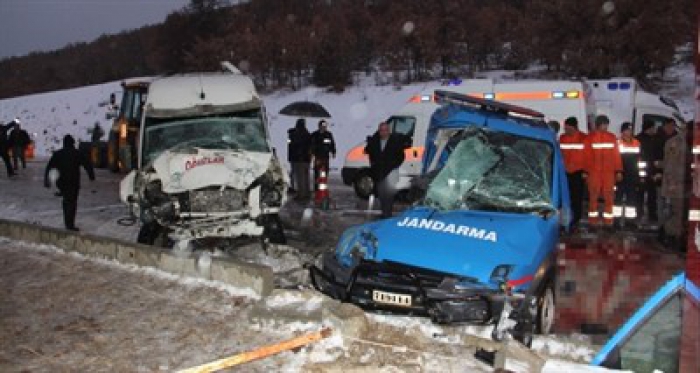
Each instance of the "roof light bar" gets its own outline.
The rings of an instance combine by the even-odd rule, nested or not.
[[[628,82],[623,82],[617,83],[619,82],[611,82],[607,84],[607,88],[610,90],[630,90],[632,85]]]

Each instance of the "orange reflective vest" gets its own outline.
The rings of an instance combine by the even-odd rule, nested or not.
[[[562,134],[559,139],[560,147],[563,156],[566,172],[571,173],[584,170],[585,166],[585,157],[584,150],[586,134],[577,131],[575,134]]]
[[[622,172],[622,162],[619,150],[618,143],[616,136],[607,131],[596,131],[589,134],[586,139],[584,144],[585,166],[585,170],[590,174],[609,174],[614,175],[614,172]]]
[[[637,139],[633,138],[629,141],[625,141],[621,137],[618,141],[619,150],[622,160],[624,175],[625,179],[637,180],[640,175],[640,171],[644,170],[646,166],[646,163],[641,161],[640,154],[641,147],[640,143]]]

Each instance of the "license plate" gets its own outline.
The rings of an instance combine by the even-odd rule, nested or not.
[[[378,303],[387,304],[404,307],[410,307],[412,304],[412,298],[410,295],[398,294],[386,292],[375,290],[373,290],[372,295],[373,301]]]

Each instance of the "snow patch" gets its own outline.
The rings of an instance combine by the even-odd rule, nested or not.
[[[572,373],[588,373],[615,372],[622,372],[633,373],[630,371],[613,370],[601,367],[593,366],[588,366],[564,361],[560,360],[553,359],[547,361],[542,369],[541,373],[559,373],[563,372]]]
[[[574,360],[581,361],[590,362],[598,351],[595,349],[586,341],[587,337],[583,336],[573,336],[574,341],[564,341],[554,336],[536,336],[533,341],[532,349],[538,353],[550,356],[561,357],[565,356]]]
[[[248,288],[239,288],[216,281],[178,276],[158,269],[147,267],[141,267],[131,264],[123,264],[114,260],[88,257],[76,252],[68,252],[56,246],[43,244],[35,244],[24,241],[16,241],[18,246],[29,249],[59,254],[68,255],[79,260],[85,260],[101,264],[111,268],[115,268],[138,274],[143,274],[165,280],[169,281],[173,281],[196,290],[204,287],[216,289],[234,297],[243,297],[258,300],[262,297]]]

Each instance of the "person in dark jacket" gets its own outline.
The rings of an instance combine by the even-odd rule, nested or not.
[[[377,132],[368,139],[365,151],[369,158],[370,164],[370,169],[375,187],[375,191],[379,196],[382,218],[387,218],[392,216],[393,210],[394,197],[396,193],[396,185],[399,177],[398,170],[405,158],[404,150],[410,147],[410,139],[405,135],[398,133],[392,133],[387,122],[382,122],[379,126]]]
[[[328,123],[324,120],[320,120],[318,124],[318,129],[311,134],[311,151],[313,159],[314,183],[314,190],[316,190],[316,182],[319,178],[320,170],[325,169],[327,173],[330,168],[330,157],[335,158],[336,152],[336,145],[332,133],[328,129]]]
[[[26,163],[25,152],[31,141],[30,137],[27,131],[21,128],[20,124],[16,124],[14,130],[10,133],[9,140],[9,144],[12,150],[14,170],[17,171],[19,168],[19,164],[21,160],[22,169],[26,169]]]
[[[7,136],[8,131],[17,125],[19,122],[16,118],[15,120],[5,125],[0,125],[0,157],[4,161],[7,172],[9,178],[16,175],[11,164],[8,151],[9,151],[9,142]]]
[[[658,221],[657,203],[657,188],[656,181],[660,176],[658,166],[661,159],[662,148],[653,122],[643,122],[642,131],[636,138],[640,144],[640,161],[639,165],[640,187],[638,196],[640,209],[638,213],[638,221],[641,217],[642,208],[646,206],[646,214],[648,221],[653,222]]]
[[[615,204],[613,211],[615,218],[615,224],[620,227],[636,228],[637,218],[639,208],[639,200],[638,195],[640,186],[639,165],[641,161],[640,154],[640,142],[633,137],[633,127],[631,122],[624,122],[621,126],[620,138],[618,140],[618,146],[622,160],[623,168],[623,175],[622,180],[616,183],[615,196]]]
[[[45,187],[50,188],[50,175],[54,169],[58,172],[58,176],[55,182],[63,197],[62,207],[63,207],[64,222],[66,229],[77,231],[79,230],[75,225],[75,220],[77,209],[77,204],[80,186],[80,167],[82,166],[86,171],[91,181],[95,179],[94,171],[92,165],[86,157],[75,148],[75,141],[72,136],[66,135],[63,140],[63,148],[55,152],[50,159],[46,167],[44,181]]]
[[[309,171],[311,159],[311,136],[306,127],[305,119],[298,119],[295,128],[289,131],[288,159],[292,167],[292,174],[297,193],[297,199],[301,200],[308,199],[310,195]]]

